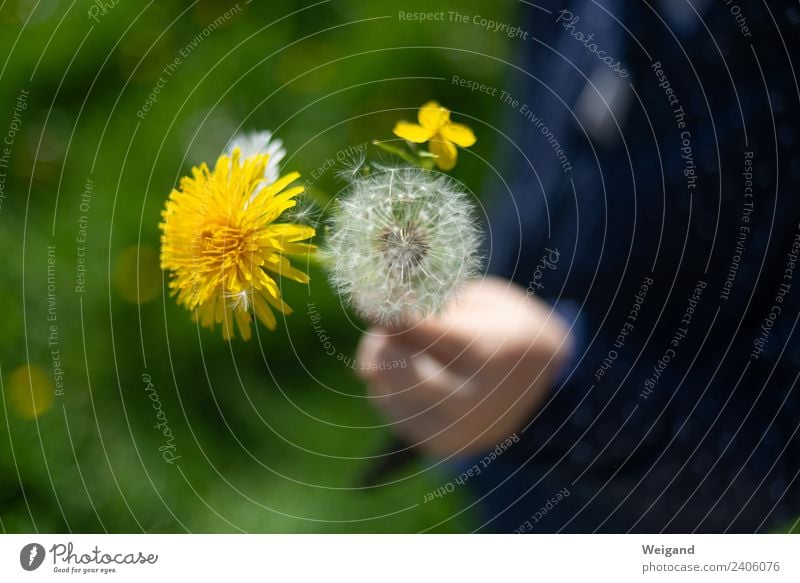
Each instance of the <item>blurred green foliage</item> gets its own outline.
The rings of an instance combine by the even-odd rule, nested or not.
[[[500,86],[515,45],[502,34],[469,24],[401,22],[397,11],[450,11],[514,22],[514,2],[444,1],[373,2],[334,0],[308,4],[284,0],[169,2],[10,0],[0,4],[0,138],[18,124],[9,149],[0,216],[0,243],[6,251],[0,297],[0,377],[3,381],[0,451],[0,525],[4,531],[219,532],[329,532],[464,531],[475,527],[474,509],[462,491],[423,504],[424,494],[448,482],[450,475],[426,460],[389,485],[363,491],[355,487],[367,461],[389,437],[381,419],[372,411],[356,373],[324,351],[307,315],[307,302],[313,302],[337,352],[352,358],[362,325],[343,309],[316,268],[309,288],[288,282],[283,290],[295,312],[272,334],[261,326],[254,341],[224,343],[219,332],[200,330],[170,296],[157,266],[160,211],[170,190],[194,163],[213,162],[236,131],[269,128],[282,138],[289,152],[283,168],[299,170],[306,178],[340,150],[378,138],[388,139],[397,118],[414,118],[416,108],[428,99],[438,99],[478,133],[478,145],[462,154],[454,175],[473,188],[479,188],[496,139],[490,124],[500,123],[496,99],[452,85],[453,73]],[[165,443],[144,376],[148,374],[173,436],[176,464],[165,463],[159,450]],[[342,186],[330,171],[313,184],[313,195],[324,205]],[[180,56],[149,111],[139,115],[167,65]],[[30,398],[32,384],[41,413],[26,415],[18,396]],[[85,247],[85,287],[77,290],[80,247]],[[63,370],[63,394],[57,394],[54,365]],[[30,363],[35,374],[14,372]],[[85,228],[85,245],[75,240]]]

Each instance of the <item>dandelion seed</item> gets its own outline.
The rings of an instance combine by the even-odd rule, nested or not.
[[[321,212],[319,207],[312,199],[305,195],[301,195],[296,199],[297,203],[295,207],[287,210],[284,215],[287,222],[303,225],[309,225],[313,227],[317,226]]]
[[[350,153],[347,159],[341,163],[340,168],[335,172],[336,176],[345,181],[351,181],[355,179],[366,165],[367,151],[365,147],[361,147],[354,152]]]
[[[253,294],[253,289],[247,289],[236,292],[225,291],[224,296],[228,301],[228,309],[234,312],[238,310],[249,311],[251,303],[251,298]]]
[[[478,273],[480,265],[478,250],[481,234],[475,220],[473,206],[455,182],[441,174],[416,168],[382,167],[369,176],[355,179],[334,210],[330,223],[330,236],[324,252],[331,282],[364,318],[386,325],[408,323],[437,312],[457,294],[462,283]]]

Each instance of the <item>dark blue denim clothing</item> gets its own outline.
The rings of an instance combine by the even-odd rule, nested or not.
[[[576,304],[577,346],[571,365],[515,445],[469,483],[482,498],[483,530],[544,532],[643,531],[753,532],[785,527],[800,516],[800,396],[797,384],[800,367],[800,264],[794,264],[800,243],[800,92],[793,62],[800,62],[800,9],[795,1],[739,2],[738,12],[722,2],[582,1],[537,2],[527,8],[526,23],[534,38],[519,44],[524,56],[513,82],[525,109],[508,106],[509,135],[503,175],[514,178],[507,192],[500,180],[493,186],[497,202],[489,223],[491,270],[528,288],[535,279],[537,294],[556,308],[566,301]],[[547,250],[559,252],[556,267],[534,272]],[[543,514],[539,511],[564,487],[570,492]]]

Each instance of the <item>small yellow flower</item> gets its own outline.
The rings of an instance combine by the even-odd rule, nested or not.
[[[251,337],[251,312],[270,329],[276,329],[276,319],[271,308],[288,315],[292,311],[282,299],[275,276],[280,275],[304,284],[310,280],[306,274],[292,267],[285,255],[314,253],[316,246],[298,242],[314,237],[315,229],[308,226],[276,222],[284,211],[296,205],[295,197],[304,191],[302,186],[289,186],[300,177],[295,171],[268,185],[263,178],[270,155],[256,154],[243,160],[237,147],[231,154],[220,156],[212,172],[204,163],[192,169],[192,176],[182,178],[178,189],[173,189],[163,212],[161,262],[162,269],[170,270],[170,288],[180,304],[195,312],[195,318],[202,326],[213,329],[216,324],[222,324],[223,337],[227,340],[233,337],[233,320],[245,341]]]
[[[421,107],[418,113],[418,124],[401,121],[396,124],[393,131],[396,136],[415,143],[422,143],[429,142],[429,151],[435,156],[434,161],[441,170],[450,170],[455,166],[457,158],[457,146],[464,148],[472,146],[476,141],[476,137],[470,128],[466,125],[450,122],[450,110],[442,106],[435,101],[429,101]]]

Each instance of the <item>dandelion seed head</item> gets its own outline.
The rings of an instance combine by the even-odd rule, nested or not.
[[[411,322],[437,312],[458,293],[463,282],[477,275],[481,266],[478,251],[481,235],[470,199],[452,179],[438,173],[415,168],[381,166],[368,176],[354,179],[332,213],[325,255],[331,282],[363,318],[386,325]]]
[[[284,220],[291,223],[310,226],[316,228],[320,219],[321,210],[314,200],[306,194],[302,194],[295,199],[297,204],[293,207],[287,210],[284,214]]]

